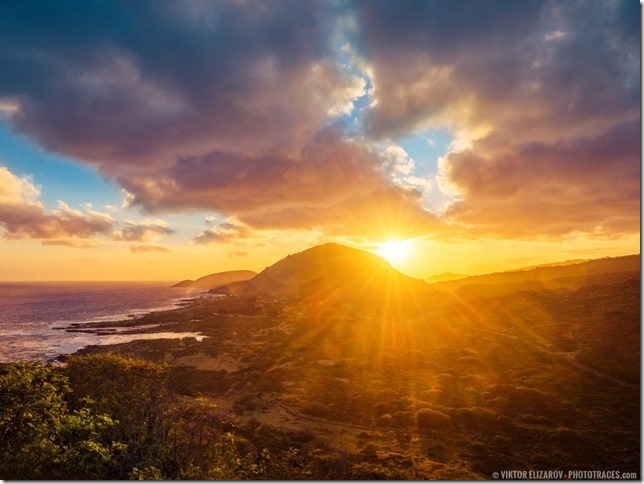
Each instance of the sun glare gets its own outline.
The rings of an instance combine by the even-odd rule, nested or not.
[[[395,264],[402,263],[408,259],[412,251],[412,240],[392,240],[380,245],[376,252],[390,263]]]

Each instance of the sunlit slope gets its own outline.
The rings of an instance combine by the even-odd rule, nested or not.
[[[175,383],[182,394],[215,396],[223,406],[232,402],[240,417],[302,429],[312,425],[334,445],[354,445],[384,454],[403,456],[415,464],[425,478],[486,479],[503,468],[554,469],[620,469],[627,473],[640,469],[640,301],[639,270],[633,270],[638,257],[591,261],[572,281],[585,284],[579,288],[523,290],[499,295],[477,295],[475,291],[415,292],[413,298],[395,297],[393,279],[415,288],[416,284],[374,256],[338,246],[322,246],[288,257],[247,282],[229,285],[249,293],[239,297],[205,298],[198,303],[169,313],[147,315],[139,324],[165,323],[178,331],[199,331],[207,338],[190,342],[134,342],[126,346],[98,346],[94,351],[128,351],[173,365]],[[305,297],[266,297],[262,294],[290,294],[296,290]],[[377,297],[355,298],[370,291]],[[503,284],[485,286],[499,291]]]
[[[520,291],[571,289],[578,289],[582,287],[599,284],[610,284],[640,278],[640,254],[626,256],[605,258],[570,264],[540,266],[520,270],[488,274],[469,277],[455,281],[443,282],[431,285],[432,289],[443,291],[455,291],[480,296],[498,296]]]
[[[208,289],[212,289],[229,283],[248,280],[257,275],[256,272],[248,270],[238,270],[234,271],[230,271],[215,273],[202,277],[196,280],[184,280],[172,286],[173,287],[191,287]]]
[[[326,297],[341,296],[369,296],[394,297],[426,289],[427,285],[423,281],[406,276],[396,270],[385,260],[371,253],[331,243],[314,247],[297,254],[290,255],[267,268],[249,281],[229,284],[216,290],[218,292],[240,295],[322,295]]]

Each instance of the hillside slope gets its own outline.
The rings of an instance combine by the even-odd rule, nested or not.
[[[238,295],[322,295],[329,297],[342,294],[347,295],[351,294],[369,296],[399,295],[410,291],[426,289],[426,284],[421,280],[408,277],[394,269],[387,261],[371,253],[337,244],[330,243],[311,248],[300,253],[288,256],[269,267],[250,280],[226,285],[215,290],[215,292]]]
[[[610,257],[569,264],[539,266],[520,270],[487,274],[451,281],[432,284],[430,288],[443,292],[457,291],[479,296],[499,296],[521,291],[573,289],[599,284],[611,284],[632,279],[637,279],[640,275],[640,254],[617,257]]]

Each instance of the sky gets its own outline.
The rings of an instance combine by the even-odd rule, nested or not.
[[[476,274],[573,259],[587,259],[640,252],[640,7],[637,1],[391,0],[229,0],[74,0],[4,1],[0,5],[0,226],[0,280],[179,280],[236,268],[259,271],[287,255],[330,241],[372,251],[391,241],[403,241],[406,253],[390,258],[395,267],[414,278],[446,272]]]

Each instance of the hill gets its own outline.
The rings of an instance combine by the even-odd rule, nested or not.
[[[456,291],[478,296],[500,296],[520,291],[549,290],[567,289],[572,290],[592,285],[617,283],[626,280],[640,278],[640,254],[617,257],[610,257],[575,263],[550,264],[512,271],[502,272],[469,277],[454,281],[442,282],[434,284],[430,287],[439,291]]]
[[[208,289],[212,289],[227,284],[240,281],[245,281],[257,275],[257,272],[246,270],[237,270],[235,271],[230,271],[214,273],[200,278],[196,280],[185,280],[173,285],[172,287],[190,287]]]
[[[464,274],[447,272],[443,272],[445,273],[436,274],[429,277],[425,279],[425,282],[432,284],[433,283],[444,282],[463,279],[471,276]]]
[[[232,283],[216,289],[212,292],[237,295],[270,295],[274,296],[293,295],[321,295],[325,297],[358,295],[359,296],[382,296],[386,293],[400,295],[409,291],[426,289],[426,285],[422,280],[411,278],[399,272],[383,259],[371,253],[333,243],[329,243],[311,248],[300,253],[288,256],[269,267],[248,281]]]
[[[539,268],[552,267],[557,267],[571,265],[579,264],[581,263],[588,262],[592,259],[573,259],[560,262],[556,262],[540,264],[530,266],[522,267],[516,270],[530,270]]]
[[[384,479],[487,480],[502,468],[593,469],[618,469],[640,475],[640,303],[639,256],[608,258],[572,265],[514,271],[425,286],[393,270],[385,261],[371,254],[336,245],[324,245],[284,258],[249,281],[227,285],[245,295],[199,299],[181,308],[122,321],[125,330],[146,333],[202,334],[203,338],[140,340],[124,344],[94,346],[86,351],[143,357],[170,365],[171,388],[179,395],[206,398],[222,411],[231,411],[239,435],[253,444],[243,448],[270,449],[270,460],[286,470],[286,477]],[[410,298],[385,297],[393,287],[423,287]],[[94,329],[114,327],[114,321],[91,324]],[[356,299],[365,292],[376,297]],[[410,474],[389,473],[401,468]]]

